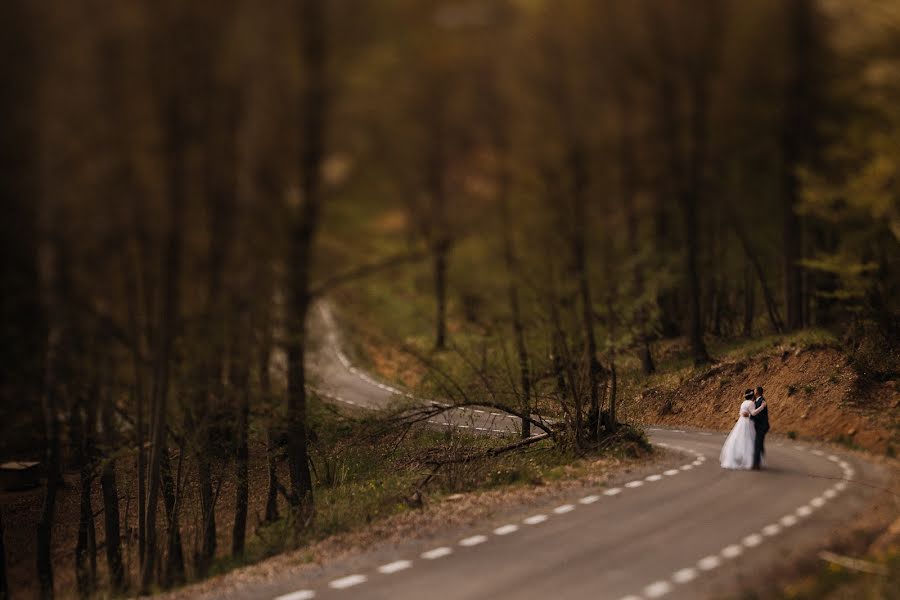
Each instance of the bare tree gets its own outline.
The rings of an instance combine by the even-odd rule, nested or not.
[[[151,452],[149,468],[145,558],[141,571],[141,588],[144,592],[149,588],[155,568],[157,550],[156,545],[156,520],[158,497],[162,484],[162,463],[167,450],[167,416],[171,354],[178,314],[179,283],[181,270],[184,220],[183,216],[185,179],[184,168],[185,145],[184,121],[178,95],[171,93],[163,100],[166,147],[166,176],[169,213],[162,258],[163,287],[154,360],[151,436]]]
[[[6,564],[6,554],[4,536],[4,530],[2,509],[0,511],[0,600],[9,600],[10,596],[9,593]]]
[[[782,208],[784,295],[787,331],[802,328],[805,322],[802,261],[804,257],[803,225],[797,211],[801,192],[797,170],[811,159],[811,149],[815,147],[816,139],[815,125],[819,102],[820,74],[816,71],[821,68],[821,45],[816,4],[813,0],[789,0],[784,7],[787,23],[788,47],[786,61],[787,68],[782,129]]]
[[[87,394],[83,393],[79,394],[79,406],[74,407],[77,423],[76,442],[80,479],[79,521],[75,551],[76,578],[79,596],[88,597],[93,593],[96,586],[96,536],[92,503],[92,489],[95,478],[95,454],[96,396],[99,391],[95,381]],[[96,380],[96,374],[92,377]]]
[[[304,68],[304,87],[302,101],[301,126],[302,152],[300,164],[300,184],[302,195],[302,205],[293,217],[290,227],[288,263],[292,270],[289,280],[287,367],[288,388],[287,413],[288,457],[291,487],[290,500],[303,521],[311,518],[313,507],[313,491],[309,465],[306,413],[306,382],[305,363],[307,336],[306,320],[310,305],[310,286],[314,239],[319,223],[321,204],[321,169],[324,156],[325,130],[327,104],[326,59],[326,34],[325,3],[321,0],[299,0],[299,13],[301,41],[301,63]]]
[[[102,393],[101,420],[104,435],[102,463],[100,479],[102,492],[105,536],[105,548],[111,589],[114,593],[122,590],[124,583],[124,571],[121,548],[119,497],[117,481],[115,451],[119,444],[113,416],[115,409],[111,382],[106,381]],[[109,376],[109,366],[103,375]]]

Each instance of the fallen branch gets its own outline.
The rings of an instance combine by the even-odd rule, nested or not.
[[[887,566],[860,559],[839,555],[829,551],[821,551],[818,556],[823,560],[830,563],[836,564],[848,569],[856,571],[879,575],[888,575],[888,570]]]
[[[437,461],[429,461],[426,463],[437,467],[429,478],[442,466],[453,464],[463,464],[494,457],[529,446],[536,443],[550,438],[549,434],[542,434],[523,439],[504,446],[489,449],[483,452],[464,456]]]

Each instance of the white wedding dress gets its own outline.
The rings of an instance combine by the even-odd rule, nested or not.
[[[723,468],[749,470],[753,465],[754,443],[756,434],[754,425],[749,417],[744,417],[741,413],[749,413],[756,407],[753,400],[745,400],[741,405],[738,420],[723,445],[720,455],[720,463]]]

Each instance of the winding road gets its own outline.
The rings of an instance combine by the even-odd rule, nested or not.
[[[396,547],[373,549],[328,565],[301,580],[289,577],[241,591],[239,597],[293,600],[361,598],[393,600],[508,599],[598,599],[708,598],[738,595],[758,580],[796,559],[814,556],[826,539],[868,506],[887,475],[881,468],[827,449],[772,436],[768,445],[768,467],[760,472],[730,472],[718,467],[718,454],[725,435],[720,432],[649,429],[651,441],[684,459],[673,466],[624,475],[605,486],[544,507],[513,508],[472,528],[428,539],[412,540]],[[325,306],[319,326],[325,341],[310,365],[318,375],[317,390],[336,401],[372,408],[385,407],[400,391],[356,369],[342,353],[330,312]],[[514,431],[518,422],[498,413],[457,411],[445,425],[480,427],[484,430]]]

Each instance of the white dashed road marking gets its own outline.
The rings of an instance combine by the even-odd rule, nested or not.
[[[291,593],[276,597],[274,600],[312,600],[315,596],[315,592],[311,590],[299,590]]]
[[[663,596],[672,590],[672,585],[667,581],[657,581],[645,587],[643,591],[645,596],[648,598],[658,598]]]
[[[367,581],[367,576],[360,574],[354,574],[331,581],[328,585],[334,589],[344,589],[361,584]]]
[[[534,525],[539,524],[544,522],[548,519],[547,515],[542,514],[538,514],[524,519],[523,522],[528,525]]]
[[[383,574],[392,574],[409,568],[412,566],[412,562],[408,560],[399,560],[394,562],[383,565],[378,568],[378,571]]]
[[[432,560],[444,557],[449,555],[453,552],[451,548],[447,547],[439,547],[421,554],[421,558],[428,560]]]
[[[763,541],[763,537],[759,534],[752,534],[745,537],[742,541],[743,545],[749,548],[757,546]]]
[[[463,539],[458,542],[460,546],[469,547],[475,546],[484,543],[489,539],[483,535],[476,535]]]
[[[685,568],[675,572],[672,577],[672,580],[680,584],[686,583],[691,581],[696,578],[698,574],[695,568]]]
[[[780,519],[781,525],[785,527],[790,527],[796,524],[799,520],[793,515],[786,515]]]
[[[814,448],[811,453],[838,464],[843,471],[845,478],[790,514],[784,516],[778,522],[763,527],[759,533],[753,533],[743,538],[740,543],[724,547],[718,555],[710,555],[698,560],[695,567],[683,568],[674,572],[669,580],[658,580],[644,587],[642,596],[632,595],[620,600],[643,600],[662,597],[674,590],[673,584],[685,584],[696,579],[700,575],[699,571],[710,571],[722,565],[723,559],[734,559],[742,555],[745,548],[754,548],[764,541],[764,536],[770,537],[778,534],[783,527],[791,527],[797,524],[800,518],[810,516],[816,508],[824,506],[828,499],[834,498],[848,487],[847,482],[855,473],[849,464],[835,455],[828,455]],[[645,482],[654,482],[662,480],[664,475],[670,477],[702,465],[707,458],[696,451],[659,442],[658,446],[667,447],[694,455],[695,460],[676,469],[669,469],[660,474],[651,474],[640,480],[634,480],[624,484],[624,488],[630,489],[642,487]],[[345,589],[365,583],[369,579],[363,574],[353,574],[330,581],[327,585],[333,589]],[[376,567],[378,572],[387,575],[411,568],[414,564],[408,560],[399,560]],[[278,597],[274,600],[312,600],[316,594],[314,590],[299,590]],[[453,554],[453,548],[443,546],[423,552],[420,556],[426,560],[433,560]],[[485,535],[474,535],[458,541],[458,546],[471,547],[483,544],[490,539]],[[349,365],[349,370],[378,387],[401,395],[401,391],[376,381]],[[493,530],[493,535],[502,536],[513,534],[519,530],[519,525],[505,524]],[[547,521],[549,517],[545,514],[536,514],[522,520],[525,525],[536,525]],[[563,504],[553,509],[553,514],[562,515],[573,511],[578,507],[574,504]],[[592,494],[578,500],[578,504],[587,505],[601,501],[601,495]],[[611,488],[601,492],[606,496],[613,497],[623,492],[623,488]],[[488,428],[459,424],[443,423],[452,426],[489,432]],[[353,403],[338,396],[328,396],[339,401]],[[806,446],[796,445],[795,450],[805,450]],[[502,416],[513,417],[499,413],[491,413],[492,416]],[[468,409],[472,412],[483,414],[482,410]],[[342,364],[346,359],[345,355],[339,354]],[[682,430],[669,430],[675,433],[686,433]],[[493,432],[505,432],[493,428]]]

